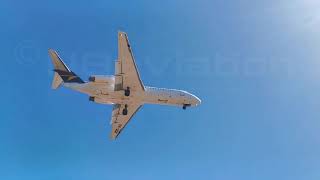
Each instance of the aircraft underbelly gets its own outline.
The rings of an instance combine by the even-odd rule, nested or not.
[[[146,92],[145,95],[144,99],[145,103],[155,104],[164,105],[175,105],[179,106],[179,105],[183,104],[183,100],[179,97],[171,94],[160,92]]]

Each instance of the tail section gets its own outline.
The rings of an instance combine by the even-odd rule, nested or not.
[[[57,53],[57,52],[51,49],[50,48],[49,52],[52,62],[54,66],[54,72],[55,70],[54,78],[52,83],[52,87],[53,89],[57,89],[63,83],[84,83],[84,81],[68,68],[61,59]]]
[[[52,83],[52,89],[56,89],[60,87],[62,85],[63,81],[62,79],[56,71],[54,74],[54,77]]]

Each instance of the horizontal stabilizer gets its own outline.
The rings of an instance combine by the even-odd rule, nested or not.
[[[63,82],[62,78],[61,78],[57,72],[54,73],[54,78],[52,82],[52,89],[56,89],[60,87]]]

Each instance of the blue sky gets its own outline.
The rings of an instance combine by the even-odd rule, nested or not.
[[[150,1],[61,1],[35,1],[1,0],[0,5],[0,48],[2,68],[0,72],[2,101],[0,117],[0,178],[8,180],[67,179],[138,179],[212,180],[257,179],[319,180],[320,176],[319,103],[320,96],[319,73],[320,41],[318,33],[320,26],[319,2],[315,0],[299,1],[286,0],[250,1],[246,0]],[[146,105],[139,111],[116,141],[109,141],[111,107],[92,103],[85,95],[62,88],[56,91],[50,89],[53,72],[47,52],[49,48],[56,49],[69,67],[84,79],[93,74],[114,74],[114,62],[117,56],[117,30],[127,31],[144,85],[184,89],[202,98],[202,106],[185,111],[172,107]]]

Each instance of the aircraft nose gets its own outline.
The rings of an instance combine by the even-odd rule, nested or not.
[[[196,96],[197,101],[197,105],[200,105],[201,103],[201,99],[197,97]]]
[[[195,105],[197,106],[201,104],[201,99],[196,96],[193,95],[193,96],[195,100]]]

